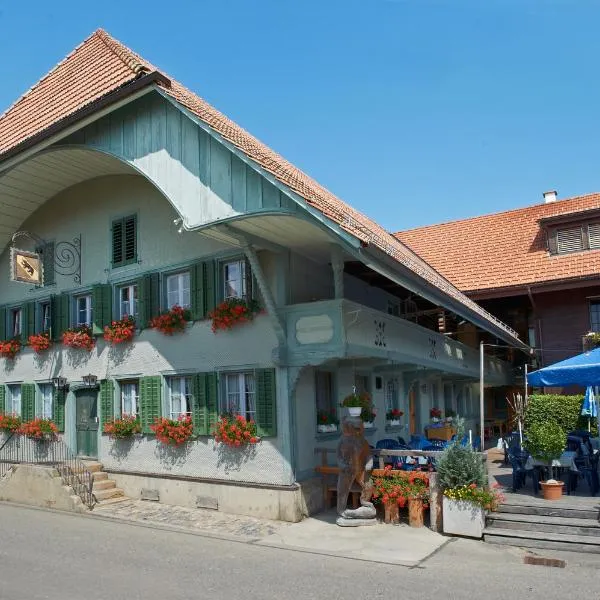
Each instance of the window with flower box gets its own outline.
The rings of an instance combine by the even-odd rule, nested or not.
[[[223,290],[223,299],[226,300],[231,298],[252,299],[252,281],[250,267],[243,258],[242,260],[229,261],[222,264]]]
[[[38,402],[37,404],[38,408],[37,412],[39,417],[47,419],[53,419],[53,409],[54,389],[51,383],[38,384]]]
[[[128,415],[133,416],[138,416],[139,412],[139,384],[138,380],[128,380],[119,382],[121,400],[121,404],[120,408],[122,416]]]
[[[191,300],[190,271],[168,275],[166,277],[167,308],[171,309],[173,306],[177,305],[183,308],[191,308]]]
[[[192,377],[180,377],[176,376],[167,378],[167,408],[170,419],[177,419],[181,416],[192,414],[193,387],[192,384]]]
[[[92,324],[92,297],[90,294],[75,296],[75,323],[77,327],[88,326],[89,328]]]
[[[392,410],[399,409],[399,383],[397,378],[391,378],[386,381],[385,397],[386,413],[390,413]]]
[[[240,373],[227,373],[223,375],[224,387],[220,409],[220,413],[230,413],[239,414],[248,419],[256,420],[256,383],[254,373],[242,372]]]
[[[49,331],[51,327],[51,300],[46,300],[38,303],[37,308],[36,333],[43,333]]]
[[[21,393],[21,385],[7,385],[6,390],[5,413],[9,414],[21,416],[22,412]]]
[[[337,404],[335,400],[334,385],[334,376],[332,372],[326,371],[316,371],[315,376],[315,395],[317,412],[333,413],[337,413]]]
[[[137,284],[131,284],[119,287],[118,289],[119,317],[119,320],[129,316],[136,318],[138,313],[138,288]]]
[[[21,336],[23,330],[22,309],[20,308],[11,308],[9,314],[9,327],[8,329],[10,337],[16,337]]]

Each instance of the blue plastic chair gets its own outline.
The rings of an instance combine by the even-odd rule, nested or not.
[[[395,440],[390,438],[379,440],[376,444],[376,449],[394,450],[401,449],[401,446],[399,442]],[[388,457],[385,462],[390,462],[393,468],[402,468],[402,464],[401,457]],[[378,465],[378,462],[375,462],[376,466]]]

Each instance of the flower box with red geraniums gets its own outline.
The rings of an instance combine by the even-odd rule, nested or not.
[[[160,417],[155,419],[154,424],[149,427],[155,434],[158,440],[165,445],[178,446],[184,443],[190,439],[193,433],[193,425],[191,417],[186,415],[181,415],[177,420]]]
[[[401,425],[400,419],[404,413],[400,409],[395,408],[386,412],[386,424],[391,427],[396,427]]]
[[[113,344],[118,344],[131,341],[135,334],[135,319],[129,315],[123,318],[124,319],[112,321],[111,325],[105,327],[103,336],[106,341]]]
[[[88,351],[92,350],[95,344],[95,341],[90,328],[86,326],[79,326],[81,327],[72,328],[65,331],[62,335],[62,342],[65,346],[76,349],[84,349]]]
[[[257,313],[260,312],[260,305],[254,300],[248,300],[241,298],[230,298],[219,304],[208,316],[212,321],[212,331],[215,333],[220,330],[229,330],[236,325],[252,321]]]
[[[21,348],[21,341],[17,338],[13,338],[13,339],[0,342],[0,356],[4,358],[14,359],[16,355],[20,352]]]
[[[255,422],[247,419],[243,416],[238,414],[229,413],[220,416],[215,427],[214,438],[217,443],[221,443],[231,447],[238,447],[256,444],[261,440],[257,436],[257,430]]]
[[[442,416],[442,412],[440,408],[434,407],[430,409],[430,418],[431,418],[433,422],[438,422]]]
[[[318,433],[333,433],[338,430],[339,420],[335,411],[327,412],[329,411],[319,411],[317,414],[317,429]]]
[[[190,311],[179,306],[175,305],[170,309],[151,319],[149,324],[150,328],[156,329],[165,335],[172,335],[175,333],[180,333],[184,331],[187,322],[191,321],[191,315]]]
[[[107,434],[112,438],[121,439],[129,438],[133,436],[141,433],[141,425],[139,419],[134,415],[123,415],[122,417],[114,419],[105,423],[102,431]]]
[[[36,418],[31,421],[23,423],[20,429],[20,432],[30,438],[42,441],[45,440],[49,441],[55,438],[58,432],[58,428],[51,419],[45,418]]]
[[[37,334],[29,336],[28,341],[29,346],[38,354],[40,354],[45,351],[49,349],[52,344],[49,333],[45,332],[43,333]]]
[[[13,433],[19,430],[22,424],[22,420],[19,416],[15,415],[0,414],[0,430],[6,433]]]

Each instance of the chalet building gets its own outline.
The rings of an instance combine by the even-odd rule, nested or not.
[[[600,194],[592,194],[559,200],[555,191],[543,194],[543,202],[529,207],[399,232],[395,235],[464,293],[511,327],[536,350],[532,368],[548,365],[582,352],[582,337],[591,331],[600,332]],[[503,395],[490,393],[488,414],[495,412],[499,415],[507,410]],[[469,344],[469,325],[464,325],[458,337]]]
[[[473,331],[518,349],[528,348],[517,333],[468,297],[399,240],[329,192],[190,91],[99,29],[11,106],[0,119],[0,340],[20,339],[24,347],[12,358],[0,358],[0,412],[54,417],[64,441],[79,455],[97,458],[128,496],[139,497],[143,490],[154,491],[161,501],[189,506],[209,505],[222,510],[294,521],[319,508],[320,489],[314,478],[316,446],[335,447],[339,435],[334,423],[319,425],[343,417],[340,400],[355,390],[371,394],[377,413],[367,433],[371,441],[423,432],[433,406],[459,412],[474,428],[478,420],[479,351],[439,331],[438,313],[451,323],[468,323]],[[257,421],[259,444],[233,449],[214,440],[213,431],[219,415],[230,410]],[[177,418],[192,416],[195,437],[179,447],[164,446],[150,429],[157,417]],[[211,314],[221,302],[234,299],[261,307],[253,320],[213,332]],[[127,444],[104,433],[104,425],[124,414],[139,416],[143,433]],[[153,318],[177,305],[190,312],[184,330],[169,336],[149,325]],[[105,326],[133,315],[136,335],[130,342],[114,344],[102,337]],[[485,375],[488,385],[508,385],[512,380],[511,364],[486,355]],[[92,329],[94,347],[78,349],[64,345],[64,332],[86,326]],[[48,332],[53,346],[39,353],[28,342],[31,335]],[[405,412],[399,423],[385,418],[394,407]],[[35,256],[41,257],[43,279],[37,282]]]

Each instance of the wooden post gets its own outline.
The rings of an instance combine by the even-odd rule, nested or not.
[[[430,502],[430,528],[437,533],[443,533],[443,494],[438,481],[438,474],[434,472],[429,474]]]

